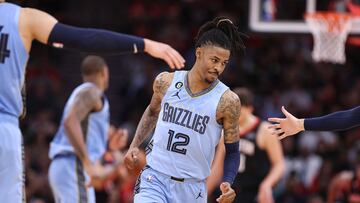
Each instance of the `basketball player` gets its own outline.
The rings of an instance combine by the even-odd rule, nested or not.
[[[165,44],[137,37],[96,29],[88,29],[73,27],[59,23],[56,19],[44,12],[34,9],[20,7],[0,0],[0,111],[0,192],[1,201],[15,203],[21,202],[24,195],[23,188],[23,174],[21,140],[21,135],[18,119],[23,111],[23,104],[21,91],[24,83],[25,69],[31,47],[32,41],[37,40],[44,44],[49,44],[53,46],[74,49],[85,52],[110,53],[134,53],[144,51],[151,55],[165,60],[173,68],[183,66],[184,60],[176,51],[169,46]]]
[[[290,136],[306,130],[313,131],[331,131],[344,130],[355,127],[360,125],[360,106],[359,106],[352,109],[341,111],[336,112],[320,117],[300,119],[297,118],[290,113],[283,107],[281,109],[286,118],[269,118],[268,120],[275,123],[270,126],[270,128],[275,129],[274,133],[278,135],[280,140],[288,136]]]
[[[218,202],[231,202],[236,195],[231,187],[239,165],[238,122],[240,111],[240,101],[237,95],[228,89],[217,77],[223,72],[231,54],[244,48],[241,36],[236,27],[229,19],[217,18],[204,24],[199,30],[195,47],[196,61],[190,71],[178,71],[174,73],[164,72],[158,75],[154,82],[153,88],[154,92],[150,103],[143,115],[136,130],[135,136],[125,157],[125,162],[131,169],[137,161],[138,147],[143,141],[155,128],[152,151],[147,155],[147,165],[143,170],[136,185],[134,203],[163,202],[179,203],[186,202],[207,202],[207,196],[205,180],[210,172],[210,168],[214,155],[215,147],[220,140],[222,128],[224,131],[224,139],[226,151],[224,175],[223,182],[220,187],[223,194],[218,198]]]
[[[81,66],[81,70],[83,79],[83,83],[75,89],[67,101],[60,126],[53,140],[50,145],[49,155],[52,160],[49,171],[49,181],[57,203],[88,202],[95,202],[95,196],[93,187],[86,188],[86,174],[93,180],[101,176],[99,160],[105,152],[108,139],[109,121],[109,104],[103,92],[108,88],[109,77],[107,65],[102,58],[95,56],[87,56],[84,60]]]
[[[273,203],[272,189],[279,180],[283,174],[285,169],[284,157],[280,143],[276,136],[271,134],[271,130],[268,129],[269,123],[262,121],[253,114],[253,97],[250,91],[245,88],[237,88],[233,90],[239,97],[242,103],[241,114],[239,121],[240,133],[240,166],[233,187],[236,192],[236,198],[234,202],[243,203],[253,203],[257,202],[262,203]],[[216,151],[216,159],[213,163],[211,177],[210,175],[209,180],[219,179],[220,173],[217,172],[222,170],[225,152],[223,143],[220,142]],[[209,181],[213,183],[218,181]],[[222,153],[219,157],[218,153]]]

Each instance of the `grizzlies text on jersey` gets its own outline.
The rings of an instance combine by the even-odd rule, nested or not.
[[[216,111],[221,97],[228,88],[228,87],[218,80],[215,81],[205,90],[196,94],[192,94],[188,87],[187,76],[188,71],[178,71],[174,73],[173,80],[162,100],[161,109],[153,137],[153,147],[147,158],[148,165],[155,170],[167,175],[182,178],[189,178],[203,180],[209,175],[212,161],[214,156],[215,148],[219,141],[221,136],[222,126],[216,120]]]

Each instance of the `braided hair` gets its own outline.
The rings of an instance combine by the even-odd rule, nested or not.
[[[232,52],[239,51],[244,53],[245,47],[242,37],[247,37],[246,35],[238,31],[238,28],[233,23],[230,19],[222,17],[218,17],[210,21],[206,22],[205,24],[201,26],[197,34],[195,48],[196,48],[208,45],[218,46],[225,49],[229,50]]]

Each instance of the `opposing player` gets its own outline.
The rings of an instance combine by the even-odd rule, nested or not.
[[[320,117],[300,119],[297,118],[290,113],[283,107],[281,109],[283,113],[286,117],[284,118],[269,118],[268,120],[275,123],[270,126],[270,128],[275,129],[274,133],[278,135],[280,140],[284,138],[298,133],[305,130],[314,131],[333,131],[344,130],[358,126],[360,126],[360,106],[359,106],[352,109],[341,111],[336,112]]]
[[[238,118],[240,113],[240,101],[237,95],[228,89],[217,77],[223,72],[230,57],[236,51],[244,49],[244,46],[236,26],[229,19],[217,18],[203,25],[199,30],[196,43],[196,59],[195,63],[190,71],[178,71],[174,73],[164,72],[158,75],[154,82],[153,88],[154,92],[150,103],[143,115],[137,128],[136,133],[129,150],[125,157],[125,162],[132,168],[137,160],[138,147],[147,136],[155,128],[152,151],[147,155],[147,164],[139,178],[135,191],[135,203],[160,202],[206,202],[207,196],[205,180],[208,177],[216,146],[220,139],[222,129],[224,129],[224,139],[226,151],[223,183],[220,186],[223,193],[218,200],[222,202],[231,202],[236,195],[231,187],[239,165]]]
[[[272,189],[282,176],[284,172],[285,168],[284,158],[280,142],[275,135],[272,135],[272,131],[268,129],[269,123],[262,121],[253,114],[253,97],[250,91],[245,88],[237,88],[233,90],[239,97],[242,103],[241,114],[239,121],[240,133],[240,166],[235,180],[233,186],[236,192],[236,198],[234,202],[243,203],[253,203],[257,202],[262,203],[270,203],[274,202],[272,194]],[[216,151],[216,159],[212,167],[211,175],[208,180],[212,180],[210,182],[218,182],[213,180],[218,180],[222,170],[224,157],[225,155],[224,144],[220,142]]]
[[[81,66],[81,70],[83,79],[83,83],[75,89],[69,98],[64,109],[62,120],[59,128],[50,146],[49,155],[52,160],[49,171],[49,179],[56,203],[89,202],[95,202],[95,196],[93,187],[86,187],[86,183],[98,178],[97,176],[102,176],[101,167],[99,161],[106,149],[108,139],[109,121],[109,104],[103,92],[108,88],[109,77],[107,65],[102,58],[95,56],[87,56],[84,60]]]
[[[1,179],[0,184],[0,197],[3,202],[10,202],[14,203],[21,202],[24,196],[23,187],[23,174],[21,141],[21,135],[18,118],[23,113],[23,106],[21,90],[23,89],[25,70],[26,65],[33,40],[37,40],[44,44],[49,44],[53,46],[74,49],[85,52],[112,53],[134,53],[143,51],[155,57],[163,59],[173,68],[183,66],[184,60],[176,51],[169,46],[165,44],[133,36],[127,35],[96,29],[88,29],[69,26],[58,22],[55,18],[39,10],[27,8],[22,8],[16,5],[4,2],[4,0],[0,0],[0,111],[0,175]]]

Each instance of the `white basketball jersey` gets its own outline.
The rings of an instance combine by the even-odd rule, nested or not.
[[[23,98],[21,92],[24,86],[26,64],[29,57],[21,38],[19,31],[19,19],[21,7],[14,4],[6,3],[1,3],[0,6],[0,84],[0,113],[12,115],[19,118],[23,111]]]
[[[178,71],[174,73],[173,80],[164,97],[161,104],[161,109],[153,137],[153,147],[151,152],[147,157],[147,162],[149,166],[158,171],[168,175],[180,178],[193,178],[201,180],[205,179],[210,173],[211,164],[215,153],[215,148],[218,143],[221,136],[222,126],[217,123],[216,118],[216,111],[221,97],[228,88],[228,87],[218,80],[214,81],[209,88],[196,94],[192,94],[188,86],[187,77],[187,71]]]

